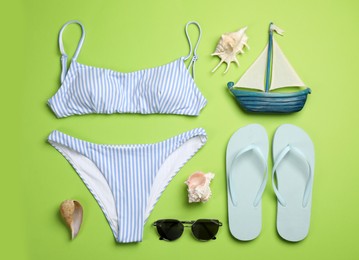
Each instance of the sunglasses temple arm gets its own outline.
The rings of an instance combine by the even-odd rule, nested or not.
[[[219,226],[223,226],[222,222],[219,222],[218,220],[218,224]],[[216,236],[215,236],[211,239],[216,240]]]

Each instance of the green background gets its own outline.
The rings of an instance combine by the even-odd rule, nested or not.
[[[1,162],[1,259],[273,259],[359,259],[358,233],[358,215],[359,175],[357,159],[359,143],[358,134],[358,111],[359,15],[359,2],[354,0],[248,1],[233,0],[211,1],[177,0],[138,1],[134,0],[86,1],[63,0],[59,1],[24,1],[14,0],[1,2],[2,53],[1,68]],[[260,123],[265,127],[271,140],[276,128],[283,123],[291,123],[303,128],[311,137],[315,144],[316,160],[311,226],[309,236],[302,242],[293,244],[283,241],[276,233],[276,200],[269,181],[263,197],[263,228],[260,236],[252,242],[240,242],[231,237],[228,227],[225,176],[225,149],[229,138],[234,131],[250,123]],[[196,83],[209,102],[198,117],[163,115],[88,115],[57,119],[45,103],[58,90],[60,77],[60,57],[57,41],[60,26],[70,19],[80,19],[86,27],[86,39],[78,60],[81,63],[127,72],[164,64],[188,54],[188,46],[184,33],[184,24],[190,20],[197,20],[203,28],[203,37],[198,51],[199,57],[196,68]],[[196,127],[206,128],[209,142],[180,171],[164,192],[145,226],[143,242],[135,244],[116,244],[106,220],[95,200],[67,161],[45,141],[48,135],[54,128],[81,139],[99,143],[154,143]],[[260,115],[246,114],[239,108],[226,88],[226,81],[237,81],[263,49],[267,41],[267,30],[270,20],[286,31],[285,37],[276,37],[282,49],[303,80],[312,90],[304,110],[292,115]],[[187,229],[180,239],[172,243],[161,241],[151,223],[160,218],[175,218],[186,220],[201,218],[219,218],[224,224],[215,241],[204,243],[196,241]],[[240,68],[233,64],[228,73],[223,75],[224,65],[214,74],[210,72],[220,59],[211,56],[222,33],[234,31],[247,25],[250,50],[239,57]],[[195,170],[215,172],[216,176],[211,185],[213,196],[208,203],[188,205],[184,181]],[[66,199],[76,199],[82,202],[85,212],[83,225],[77,238],[70,242],[69,234],[58,213],[59,204]],[[71,26],[63,33],[67,53],[73,53],[80,35],[78,26]],[[190,28],[191,37],[196,37],[196,29]],[[270,171],[273,163],[269,160]]]

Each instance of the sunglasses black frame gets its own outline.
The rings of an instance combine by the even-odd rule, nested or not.
[[[222,224],[219,220],[215,219],[201,219],[189,221],[182,221],[175,219],[160,219],[153,223],[153,226],[156,226],[158,234],[160,235],[160,240],[171,241],[177,240],[178,238],[182,236],[185,226],[186,228],[191,227],[192,234],[197,240],[202,241],[206,241],[215,240],[219,229],[222,225]],[[208,223],[217,225],[217,228],[212,236],[204,238],[199,235],[196,229],[196,227],[202,227],[207,229],[206,222],[208,225]],[[174,238],[169,238],[171,237],[166,236],[165,231],[161,229],[162,224],[167,224],[171,223],[171,222],[178,225],[179,230],[177,230],[179,234],[176,234]],[[207,235],[209,233],[209,229],[208,231]]]

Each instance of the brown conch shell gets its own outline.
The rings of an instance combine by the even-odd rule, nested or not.
[[[245,33],[248,27],[244,27],[238,31],[224,34],[222,35],[214,53],[210,55],[214,56],[215,55],[220,56],[221,60],[217,66],[212,70],[212,72],[216,71],[219,66],[224,62],[228,64],[224,73],[228,72],[231,62],[235,62],[239,67],[239,63],[236,56],[240,53],[240,54],[244,53],[243,48],[246,47],[249,49],[249,46],[247,45],[248,37]]]
[[[70,228],[71,232],[71,239],[74,239],[77,235],[80,229],[83,217],[83,209],[81,205],[78,201],[74,200],[66,200],[61,203],[60,208],[60,212],[68,227]]]
[[[188,199],[189,203],[198,202],[204,202],[208,201],[211,196],[211,191],[209,186],[211,181],[214,177],[214,173],[208,173],[206,174],[202,172],[196,172],[189,176],[189,177],[185,183],[188,187]]]

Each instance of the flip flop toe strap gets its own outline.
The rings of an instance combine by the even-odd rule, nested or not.
[[[303,196],[302,205],[304,208],[308,205],[310,197],[313,178],[312,168],[308,160],[304,154],[297,148],[289,144],[280,152],[275,160],[274,159],[275,163],[272,170],[272,185],[275,193],[279,202],[283,207],[287,207],[287,203],[283,196],[281,195],[275,182],[277,178],[277,169],[281,163],[282,163],[284,158],[290,153],[292,153],[298,157],[307,167],[307,173],[308,177],[306,183]]]
[[[268,170],[267,163],[260,149],[256,145],[252,144],[240,150],[235,156],[232,160],[232,162],[229,169],[229,175],[228,173],[227,183],[231,200],[233,205],[236,206],[238,205],[238,199],[236,195],[235,188],[234,190],[233,185],[234,163],[238,161],[242,156],[243,155],[248,152],[252,151],[258,156],[256,156],[262,164],[264,169],[263,178],[262,182],[259,189],[253,202],[253,207],[257,207],[261,200],[266,184],[268,176]]]

